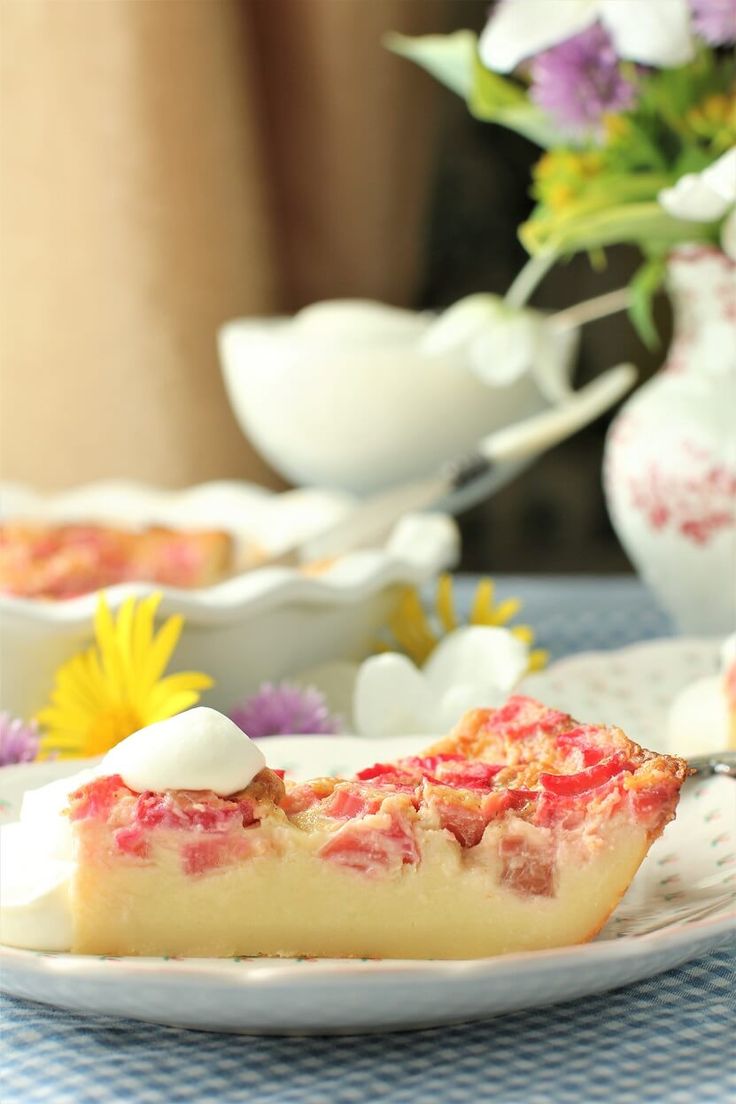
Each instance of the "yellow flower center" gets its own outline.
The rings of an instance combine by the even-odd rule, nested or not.
[[[589,181],[601,172],[603,161],[601,154],[597,151],[582,151],[562,150],[544,154],[535,167],[533,194],[548,210],[553,217],[566,212],[583,195]]]
[[[547,192],[546,199],[548,206],[553,210],[558,211],[564,209],[571,201],[575,199],[576,193],[574,189],[568,184],[564,183],[557,183],[550,186]]]
[[[716,123],[723,122],[728,118],[731,108],[732,100],[724,94],[713,94],[704,100],[702,107],[702,113],[705,118]]]
[[[736,132],[736,86],[728,92],[711,94],[686,113],[685,120],[696,135],[711,142],[713,150],[729,148],[733,143]]]
[[[603,127],[606,138],[609,142],[613,142],[627,138],[631,130],[630,122],[625,118],[619,115],[611,114],[606,114],[603,118]]]
[[[91,724],[87,731],[85,743],[85,754],[92,756],[103,754],[122,740],[144,726],[144,722],[138,714],[127,705],[122,705],[95,715]]]

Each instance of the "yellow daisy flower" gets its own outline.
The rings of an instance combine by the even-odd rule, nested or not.
[[[201,691],[213,685],[211,677],[199,672],[184,672],[162,677],[180,637],[183,625],[182,616],[171,616],[155,634],[154,620],[162,595],[155,593],[137,603],[132,597],[122,604],[116,618],[111,614],[104,595],[100,595],[94,623],[96,643],[87,650],[76,655],[58,669],[50,703],[36,717],[45,730],[41,753],[55,752],[62,758],[95,756],[103,753],[138,729],[181,712],[197,703]]]
[[[433,618],[425,613],[418,590],[408,587],[403,593],[388,623],[393,642],[421,668],[443,636],[457,628],[460,624],[455,605],[453,581],[451,575],[445,574],[439,577]],[[521,608],[519,599],[511,598],[494,605],[494,583],[489,577],[478,583],[467,624],[489,626],[506,626]],[[534,631],[527,625],[509,625],[511,633],[531,647],[534,641]],[[529,671],[542,669],[548,661],[548,653],[540,648],[530,651]],[[381,650],[389,650],[391,645],[381,643]]]

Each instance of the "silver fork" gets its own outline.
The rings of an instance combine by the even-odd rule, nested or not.
[[[736,779],[736,751],[722,751],[694,757],[688,759],[689,765],[699,777],[718,775]]]

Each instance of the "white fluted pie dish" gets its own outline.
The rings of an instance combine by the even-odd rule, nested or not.
[[[388,616],[401,586],[423,584],[456,560],[459,542],[456,524],[445,515],[429,513],[404,517],[381,547],[352,552],[311,575],[289,567],[263,566],[204,588],[184,590],[142,582],[120,584],[105,591],[113,611],[131,594],[140,597],[159,589],[163,594],[160,617],[181,613],[187,622],[175,656],[175,668],[205,670],[217,683],[205,696],[206,703],[225,711],[265,680],[286,677],[319,662],[340,658],[363,659]],[[181,491],[167,491],[128,482],[98,482],[47,497],[19,484],[0,485],[0,518],[55,523],[84,521],[130,528],[154,523],[183,529],[216,528],[230,532],[237,543],[251,539],[273,554],[326,528],[352,508],[350,495],[313,489],[276,494],[247,483],[230,481],[205,484]],[[90,641],[97,596],[95,592],[55,602],[0,594],[0,708],[27,718],[45,703],[57,667]]]

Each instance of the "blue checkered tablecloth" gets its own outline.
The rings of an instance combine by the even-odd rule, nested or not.
[[[491,1104],[733,1104],[736,1098],[736,948],[717,952],[668,973],[618,991],[550,1008],[517,1013],[483,1023],[414,1033],[346,1038],[259,1038],[190,1032],[106,1017],[94,1019],[2,997],[1,1104],[211,1104]],[[506,579],[498,581],[498,596],[519,595],[525,602],[524,614],[554,658],[577,651],[617,647],[642,639],[671,634],[671,626],[642,587],[632,579]],[[467,604],[473,582],[461,585],[461,597]]]

